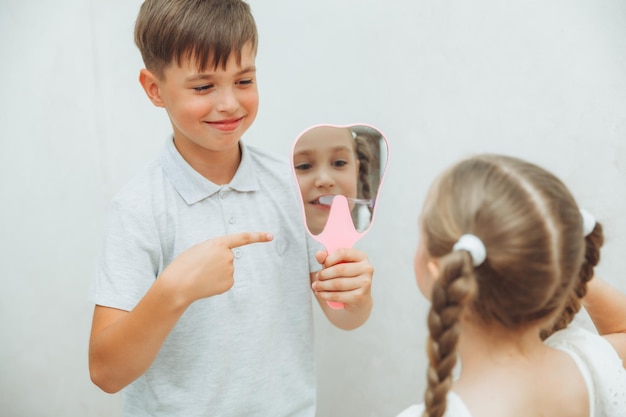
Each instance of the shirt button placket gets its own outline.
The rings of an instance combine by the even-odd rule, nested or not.
[[[223,189],[219,192],[219,196],[222,201],[222,209],[225,215],[229,211],[229,207],[225,204],[225,200],[230,196],[230,191],[227,189]],[[236,223],[236,219],[235,215],[231,213],[224,217],[228,224],[232,225]],[[233,250],[234,258],[239,259],[242,255],[242,251],[239,247]]]

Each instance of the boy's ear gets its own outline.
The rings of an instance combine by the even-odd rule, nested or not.
[[[165,107],[164,103],[161,96],[159,83],[157,77],[148,70],[144,68],[140,70],[139,81],[145,92],[148,97],[153,104],[158,107]]]

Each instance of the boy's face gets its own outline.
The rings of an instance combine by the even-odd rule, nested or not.
[[[322,232],[330,212],[330,205],[320,204],[319,197],[326,195],[342,195],[356,199],[357,193],[359,162],[355,150],[355,144],[350,131],[346,128],[323,126],[312,129],[299,138],[294,148],[293,161],[303,201],[307,225],[311,233],[316,235]]]
[[[238,143],[241,137],[254,121],[258,108],[258,92],[256,83],[255,52],[249,43],[242,50],[240,66],[233,53],[229,58],[225,70],[220,67],[200,72],[199,67],[194,61],[186,59],[179,66],[174,63],[165,69],[163,79],[152,78],[154,82],[150,92],[143,81],[144,88],[155,105],[165,108],[170,118],[174,132],[174,139],[177,147],[183,156],[190,153],[239,152]]]

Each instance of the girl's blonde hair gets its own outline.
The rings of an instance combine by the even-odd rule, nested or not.
[[[568,325],[580,307],[580,301],[586,290],[586,283],[593,277],[593,267],[599,262],[599,249],[604,241],[600,223],[588,237],[584,238],[580,210],[571,194],[561,181],[543,168],[516,158],[498,155],[481,155],[461,161],[443,173],[432,187],[421,216],[421,228],[429,256],[439,260],[440,274],[433,287],[431,308],[428,316],[429,338],[428,344],[429,366],[425,396],[425,417],[441,417],[445,412],[447,394],[452,384],[452,371],[456,363],[460,315],[468,308],[486,325],[496,324],[511,329],[521,329],[530,324],[545,324],[542,338]],[[487,258],[480,266],[474,268],[469,252],[451,250],[462,234],[472,234],[480,238],[486,248]]]

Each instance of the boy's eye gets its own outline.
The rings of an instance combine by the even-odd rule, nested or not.
[[[213,86],[212,84],[209,84],[200,86],[196,87],[193,87],[193,91],[194,90],[197,92],[201,92],[206,91],[212,88]]]
[[[237,85],[249,85],[253,84],[253,79],[245,79],[236,82]]]
[[[295,165],[295,169],[298,170],[304,171],[305,170],[311,169],[312,165],[308,163],[301,163]]]

